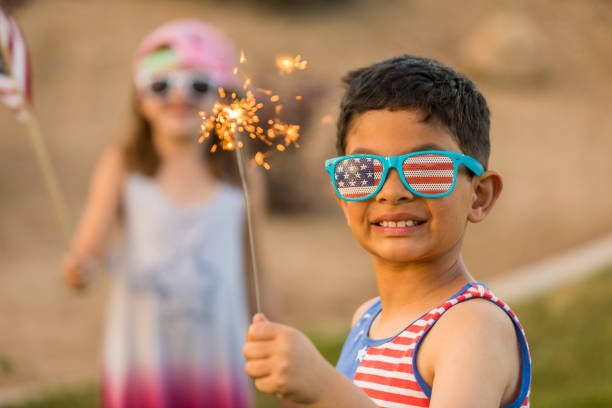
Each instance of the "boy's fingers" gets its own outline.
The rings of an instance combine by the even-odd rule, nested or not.
[[[270,350],[273,345],[269,342],[263,342],[257,341],[259,342],[247,342],[243,347],[243,354],[246,359],[250,360],[263,359],[269,357],[271,354]]]
[[[259,379],[270,375],[271,372],[270,363],[264,360],[254,360],[252,361],[247,361],[245,365],[245,371],[251,378],[255,379]]]
[[[279,327],[275,324],[267,321],[250,324],[247,334],[247,341],[260,341],[273,340],[276,336]]]
[[[274,381],[268,376],[269,377],[257,378],[256,378],[254,382],[255,386],[259,391],[270,394],[277,394],[279,391],[276,382]]]
[[[290,398],[287,389],[287,384],[271,376],[266,376],[254,380],[254,384],[257,389],[262,392],[275,395],[277,398],[281,399]],[[291,405],[291,407],[305,407],[305,405]]]
[[[253,316],[252,323],[268,322],[268,320],[263,313],[258,313]]]

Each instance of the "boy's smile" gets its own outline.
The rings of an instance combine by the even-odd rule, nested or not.
[[[400,236],[415,231],[426,223],[427,220],[412,214],[404,212],[392,213],[382,215],[374,219],[371,224],[375,230],[378,230],[388,235],[393,235]]]
[[[476,197],[472,181],[467,175],[467,170],[462,166],[459,171],[454,191],[447,196],[436,198],[426,198],[415,195],[405,188],[396,170],[391,168],[387,179],[379,192],[373,197],[364,201],[339,201],[351,228],[359,243],[374,256],[390,262],[422,262],[436,258],[450,251],[458,253],[471,206]],[[425,150],[441,150],[461,153],[459,145],[447,130],[438,125],[423,122],[424,115],[418,111],[405,111],[373,110],[364,113],[355,118],[347,134],[346,155],[366,153],[384,156],[395,156]]]

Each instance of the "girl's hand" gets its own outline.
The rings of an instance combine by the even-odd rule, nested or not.
[[[67,284],[73,289],[80,292],[86,288],[92,272],[94,268],[95,262],[92,258],[86,255],[72,253],[65,256],[62,265],[62,273]]]
[[[246,373],[255,380],[255,387],[263,392],[273,394],[278,397],[305,404],[316,404],[324,394],[329,383],[328,378],[335,373],[335,369],[325,360],[306,336],[293,328],[268,321],[263,314],[256,314],[247,334],[247,341],[242,351],[247,360],[246,365]]]

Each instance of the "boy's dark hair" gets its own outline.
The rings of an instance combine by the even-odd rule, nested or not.
[[[423,122],[435,123],[443,126],[451,132],[463,152],[475,158],[486,168],[490,152],[489,130],[490,126],[489,110],[485,99],[471,80],[447,66],[428,58],[403,55],[349,73],[342,79],[347,88],[341,103],[340,112],[337,125],[337,149],[340,156],[345,154],[347,131],[356,116],[370,110],[419,110],[425,115]]]

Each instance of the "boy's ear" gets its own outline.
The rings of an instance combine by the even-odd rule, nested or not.
[[[474,191],[471,208],[468,214],[468,220],[475,223],[483,220],[493,207],[503,188],[503,183],[500,174],[492,170],[488,170],[478,177],[474,177],[473,182]]]

